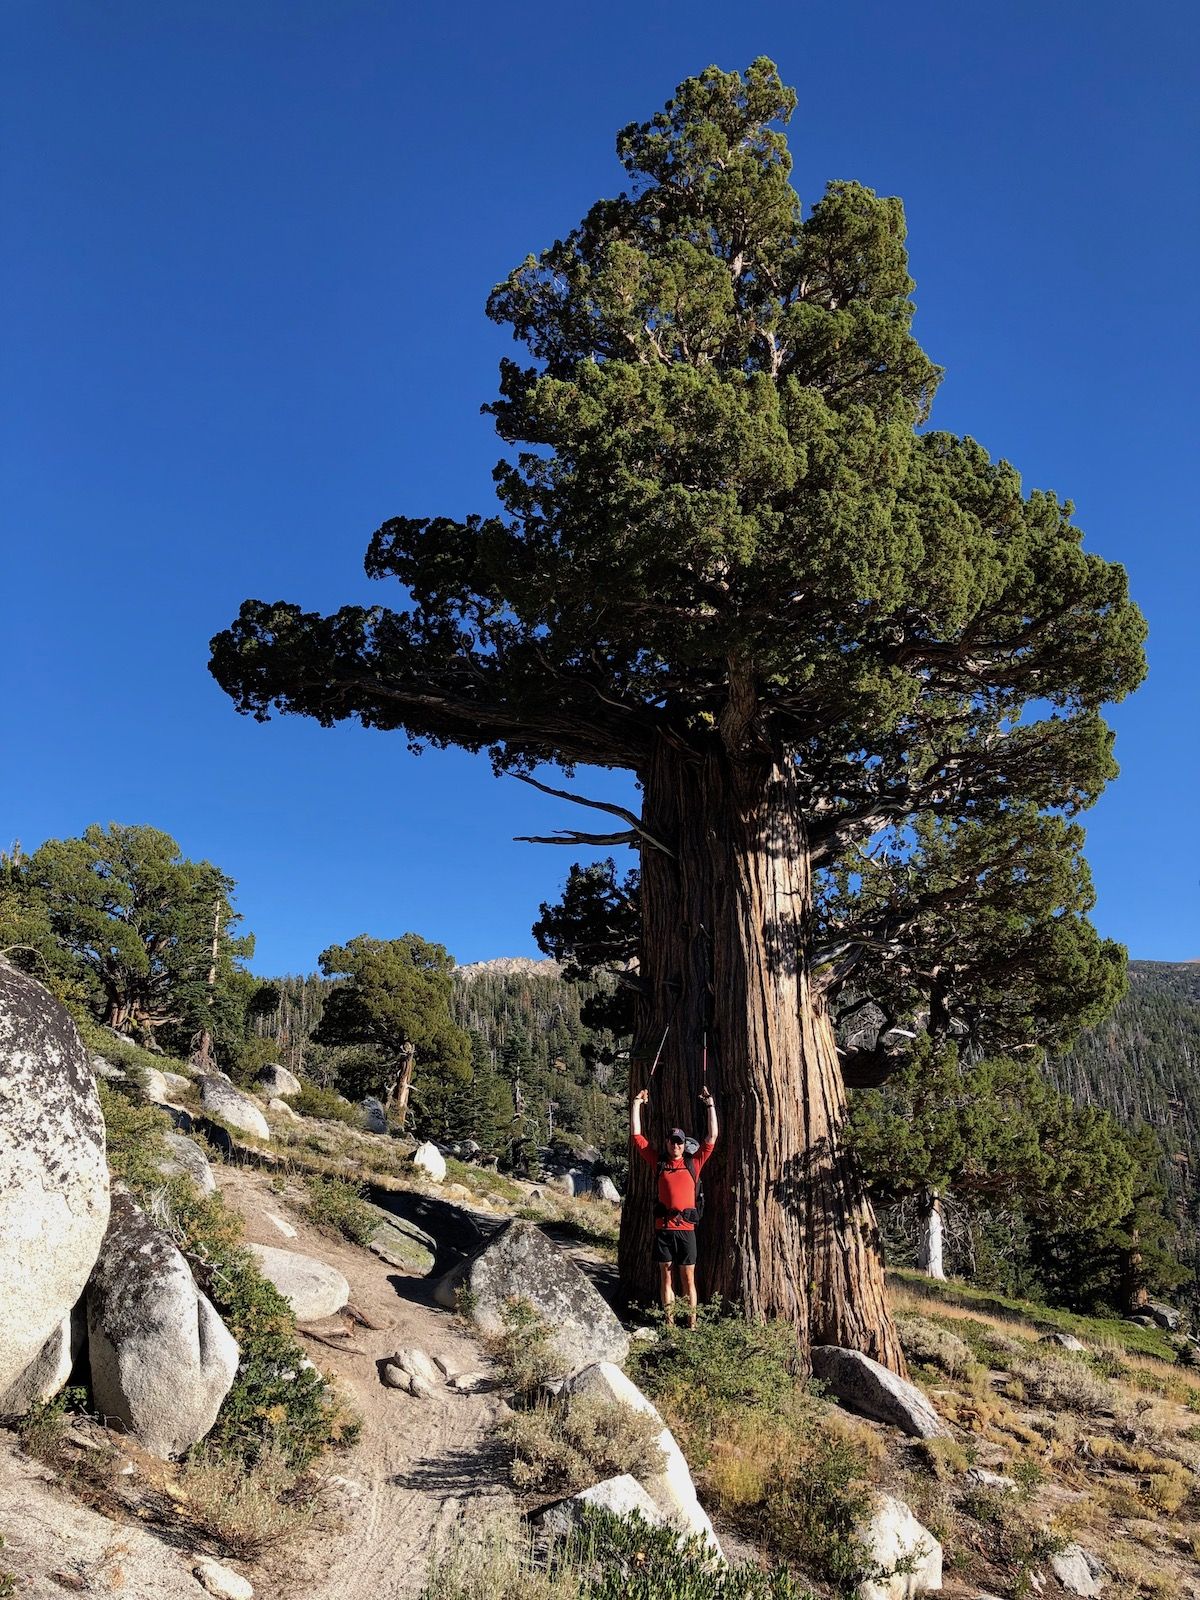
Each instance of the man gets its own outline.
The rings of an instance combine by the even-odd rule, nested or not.
[[[708,1134],[692,1157],[685,1157],[686,1137],[683,1128],[673,1128],[668,1136],[666,1150],[660,1158],[641,1131],[642,1107],[648,1105],[649,1092],[645,1088],[633,1098],[630,1127],[632,1144],[658,1175],[654,1257],[659,1269],[661,1301],[668,1325],[673,1325],[675,1295],[672,1272],[678,1271],[680,1294],[688,1306],[687,1327],[696,1327],[697,1295],[695,1284],[696,1244],[696,1190],[699,1173],[715,1147],[718,1129],[713,1097],[705,1085],[699,1095],[707,1108]]]

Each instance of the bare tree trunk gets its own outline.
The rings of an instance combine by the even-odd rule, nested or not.
[[[214,909],[214,920],[210,962],[207,980],[207,1004],[209,1016],[200,1034],[193,1058],[197,1067],[203,1072],[211,1071],[213,1038],[211,1026],[211,1015],[215,991],[219,946],[220,920],[220,901],[218,900]]]
[[[388,1095],[388,1111],[403,1128],[406,1120],[411,1087],[415,1064],[415,1048],[412,1043],[406,1041],[401,1050],[401,1068],[398,1077],[390,1087]]]
[[[942,1280],[946,1277],[943,1259],[943,1221],[941,1197],[936,1189],[925,1191],[921,1197],[920,1215],[922,1227],[922,1233],[917,1260],[918,1267],[931,1278]]]
[[[644,1126],[655,1146],[672,1125],[703,1129],[698,1093],[705,1031],[709,1042],[708,1074],[722,1124],[717,1151],[705,1171],[706,1211],[699,1233],[699,1285],[705,1298],[718,1294],[756,1318],[782,1317],[795,1322],[802,1344],[829,1343],[862,1351],[899,1373],[904,1360],[887,1303],[875,1219],[841,1141],[846,1105],[831,1020],[808,968],[813,890],[804,829],[789,766],[760,758],[735,764],[720,750],[690,756],[662,742],[643,778],[646,829],[674,849],[674,857],[647,846],[642,850],[642,976],[648,988],[641,1005],[631,1091],[644,1087],[657,1044],[670,1023]],[[651,1261],[654,1174],[644,1161],[634,1160],[623,1214],[619,1259],[625,1291],[647,1302],[655,1297],[656,1270]]]

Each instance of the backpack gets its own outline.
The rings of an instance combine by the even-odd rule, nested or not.
[[[705,1200],[699,1168],[694,1159],[698,1144],[696,1140],[690,1138],[685,1145],[684,1161],[686,1169],[692,1177],[694,1188],[694,1206],[686,1209],[679,1213],[683,1220],[696,1225],[703,1219]],[[655,1217],[664,1217],[670,1214],[662,1204],[656,1200],[655,1207]],[[666,1162],[659,1160],[656,1174],[660,1178],[667,1166]]]

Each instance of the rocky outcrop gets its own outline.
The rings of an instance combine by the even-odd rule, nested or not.
[[[300,1114],[283,1098],[277,1096],[268,1100],[268,1109],[295,1121],[303,1120]]]
[[[252,1243],[248,1248],[256,1257],[261,1272],[288,1302],[298,1322],[304,1323],[318,1321],[339,1311],[349,1299],[349,1284],[341,1273],[324,1262],[297,1252]]]
[[[379,1219],[376,1229],[368,1243],[368,1248],[384,1262],[406,1272],[425,1274],[433,1269],[438,1247],[432,1236],[413,1223],[399,1217],[377,1212]]]
[[[650,1526],[662,1525],[665,1520],[645,1488],[632,1475],[624,1474],[600,1482],[574,1496],[549,1506],[539,1513],[537,1519],[549,1534],[561,1538],[568,1537],[580,1521],[585,1508],[593,1507],[623,1518],[637,1515]]]
[[[1161,1302],[1149,1302],[1145,1308],[1146,1313],[1151,1317],[1156,1324],[1172,1332],[1177,1331],[1182,1327],[1183,1315],[1178,1309]]]
[[[597,1198],[611,1204],[621,1204],[621,1196],[611,1178],[606,1175],[601,1175],[594,1180],[594,1192]]]
[[[238,1131],[265,1141],[270,1141],[270,1130],[262,1110],[248,1097],[236,1089],[228,1079],[210,1074],[199,1079],[201,1101],[204,1111],[217,1120]]]
[[[181,1133],[171,1132],[163,1136],[171,1155],[160,1163],[158,1170],[165,1176],[183,1175],[189,1178],[204,1195],[216,1192],[216,1181],[208,1161],[200,1147],[191,1139]]]
[[[208,1434],[236,1375],[240,1350],[206,1296],[196,1287],[185,1260],[168,1237],[154,1226],[123,1189],[114,1192],[110,1223],[86,1294],[88,1339],[94,1403],[98,1412],[127,1429],[152,1453],[166,1457],[182,1452]]]
[[[1054,1344],[1064,1349],[1076,1352],[1082,1352],[1086,1350],[1084,1343],[1074,1336],[1065,1332],[1052,1332],[1042,1336],[1039,1342],[1046,1344]]]
[[[433,1182],[443,1183],[447,1174],[446,1162],[436,1145],[427,1141],[418,1146],[412,1157],[413,1165]]]
[[[811,1354],[813,1375],[823,1383],[832,1395],[853,1411],[900,1428],[906,1434],[920,1438],[949,1437],[950,1431],[921,1391],[915,1386],[860,1352],[825,1345],[813,1347]]]
[[[266,1097],[288,1097],[301,1094],[304,1088],[299,1079],[291,1072],[278,1064],[270,1064],[263,1067],[256,1076],[255,1083],[259,1093]]]
[[[104,1129],[90,1057],[69,1015],[44,987],[0,958],[0,1240],[0,1393],[11,1389],[33,1364],[81,1297],[106,1232],[110,1203]]]
[[[579,1268],[530,1222],[514,1219],[500,1228],[477,1253],[439,1281],[434,1292],[439,1304],[454,1308],[461,1293],[466,1295],[473,1321],[486,1333],[499,1333],[503,1327],[502,1313],[509,1300],[519,1297],[531,1305],[551,1330],[553,1348],[564,1372],[597,1361],[625,1362],[630,1340],[613,1312]]]
[[[871,1520],[857,1532],[864,1548],[882,1575],[861,1583],[855,1591],[856,1600],[908,1600],[942,1590],[942,1546],[919,1521],[905,1503],[887,1494],[876,1494]]]
[[[625,1406],[650,1417],[660,1429],[656,1441],[661,1457],[661,1468],[643,1477],[644,1487],[662,1516],[686,1536],[702,1538],[715,1555],[721,1556],[721,1550],[711,1522],[698,1499],[688,1465],[672,1433],[655,1407],[620,1369],[609,1361],[592,1364],[568,1376],[561,1391],[565,1394],[583,1396]]]

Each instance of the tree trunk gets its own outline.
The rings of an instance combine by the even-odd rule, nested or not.
[[[194,1057],[198,1069],[207,1073],[212,1065],[213,1035],[211,1025],[211,1020],[216,984],[220,929],[220,900],[215,905],[210,961],[207,979],[207,1015],[205,1023],[200,1032]]]
[[[403,1128],[405,1124],[415,1064],[415,1047],[410,1043],[406,1043],[401,1049],[401,1071],[389,1091],[388,1100],[388,1111]]]
[[[921,1210],[922,1236],[918,1254],[918,1267],[931,1278],[942,1280],[946,1277],[943,1260],[943,1221],[941,1197],[936,1189],[923,1192]]]
[[[706,1034],[708,1079],[722,1126],[716,1152],[705,1171],[706,1210],[699,1232],[698,1284],[702,1295],[737,1303],[751,1317],[794,1321],[803,1344],[827,1343],[860,1350],[901,1374],[905,1365],[886,1298],[875,1220],[842,1144],[845,1098],[831,1020],[809,970],[813,889],[803,823],[789,766],[760,758],[735,764],[721,749],[687,755],[663,741],[643,776],[645,827],[674,850],[674,857],[647,845],[642,849],[642,976],[645,981],[630,1092],[646,1086],[654,1052],[669,1026],[643,1127],[656,1148],[673,1124],[702,1132],[705,1119],[698,1099]],[[633,1160],[618,1252],[622,1281],[630,1296],[648,1302],[656,1298],[656,1271],[651,1260],[654,1173],[646,1163]]]

